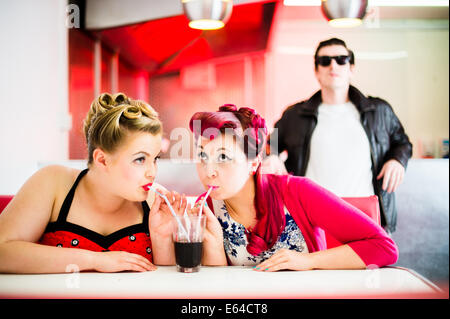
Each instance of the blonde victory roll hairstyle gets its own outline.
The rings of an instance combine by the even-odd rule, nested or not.
[[[147,132],[156,135],[162,133],[162,124],[158,117],[158,113],[148,104],[143,101],[131,99],[121,92],[113,95],[107,93],[103,93],[93,101],[83,124],[83,128],[88,150],[88,165],[92,163],[93,159],[93,152],[97,147],[109,153],[114,152],[127,136],[131,132]]]

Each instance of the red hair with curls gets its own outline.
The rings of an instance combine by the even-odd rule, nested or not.
[[[206,136],[211,139],[217,136],[207,134],[212,131],[209,129],[215,129],[224,134],[231,132],[242,142],[240,144],[248,160],[252,160],[263,153],[267,139],[268,131],[264,119],[251,108],[243,107],[238,109],[234,104],[225,104],[219,108],[218,112],[198,112],[193,115],[189,122],[189,126],[195,137],[208,135]],[[254,203],[257,214],[257,223],[252,231],[247,235],[248,241],[247,249],[249,253],[255,256],[272,247],[283,230],[285,226],[285,222],[284,205],[282,200],[281,187],[271,175],[261,174],[261,163],[254,176],[256,186]],[[200,121],[198,126],[194,121]]]

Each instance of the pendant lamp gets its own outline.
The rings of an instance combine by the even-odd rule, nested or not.
[[[232,0],[182,0],[183,9],[185,14],[189,20],[189,27],[202,30],[213,30],[223,28],[231,15],[233,5]]]
[[[352,27],[360,25],[364,16],[365,16],[368,3],[368,0],[322,0],[321,5],[322,11],[331,26],[336,27]]]

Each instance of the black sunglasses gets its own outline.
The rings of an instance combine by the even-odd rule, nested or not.
[[[333,58],[339,65],[344,65],[350,61],[350,56],[346,55],[342,55],[338,56],[320,56],[316,57],[316,63],[322,66],[328,66],[332,63],[331,62]]]

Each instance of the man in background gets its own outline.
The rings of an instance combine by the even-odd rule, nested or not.
[[[382,225],[390,234],[395,230],[397,217],[394,192],[402,181],[408,161],[412,154],[412,145],[393,109],[387,102],[379,98],[364,96],[360,91],[350,84],[354,70],[354,54],[347,47],[344,41],[333,38],[320,43],[315,52],[315,75],[321,87],[309,100],[297,103],[287,108],[280,119],[275,125],[279,137],[277,150],[272,146],[271,153],[278,154],[287,151],[285,166],[289,173],[300,176],[306,176],[341,197],[357,197],[375,195],[379,198]],[[263,164],[267,167],[278,167],[278,173],[282,173],[284,168],[277,155],[269,155]]]

